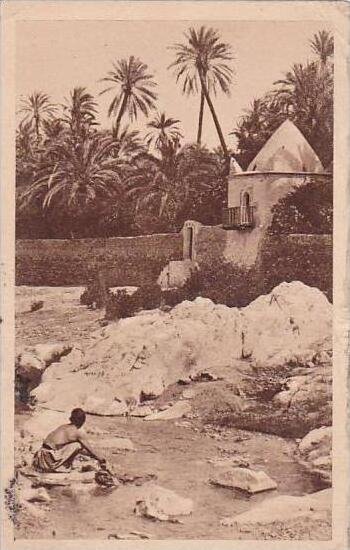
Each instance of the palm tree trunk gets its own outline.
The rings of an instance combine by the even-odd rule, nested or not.
[[[39,116],[35,116],[35,127],[37,139],[37,143],[41,142],[40,141],[40,137],[39,122]]]
[[[201,91],[200,105],[199,118],[198,127],[197,140],[197,144],[199,145],[201,144],[202,130],[203,123],[204,105],[205,97],[202,89]]]
[[[121,106],[117,116],[116,123],[115,135],[115,139],[118,139],[121,119],[124,113],[126,106],[128,98],[128,96],[124,91],[124,94]]]
[[[225,159],[225,171],[229,170],[229,155],[228,151],[222,131],[217,117],[213,104],[209,95],[205,80],[203,75],[200,70],[198,72],[201,83],[201,87],[206,100],[212,115],[215,126],[217,131],[221,146],[223,150]]]

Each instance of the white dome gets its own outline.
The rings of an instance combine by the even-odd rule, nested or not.
[[[318,157],[304,136],[291,120],[286,119],[268,140],[250,164],[247,171],[268,172],[324,172],[323,167]]]

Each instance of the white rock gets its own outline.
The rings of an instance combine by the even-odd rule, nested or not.
[[[94,481],[95,475],[95,471],[84,472],[80,472],[73,470],[67,473],[63,472],[47,473],[31,473],[30,478],[35,481],[35,484],[45,487],[63,487],[70,486],[75,483],[77,486],[84,485],[84,487],[89,484],[91,485]]]
[[[191,407],[189,403],[179,401],[172,406],[163,411],[153,413],[145,417],[145,421],[162,420],[166,420],[177,419],[182,417],[187,414],[191,411]]]
[[[32,368],[37,370],[41,372],[45,369],[45,362],[36,356],[33,352],[29,351],[24,351],[17,355],[16,364],[17,368],[28,369]]]
[[[332,427],[320,427],[309,432],[301,441],[299,445],[299,451],[304,454],[304,453],[308,453],[316,448],[318,448],[322,445],[324,448],[328,449],[331,444],[332,438]]]
[[[283,365],[294,358],[304,363],[312,360],[315,352],[331,348],[332,330],[332,306],[322,292],[316,288],[309,287],[298,281],[288,283],[282,283],[273,289],[270,294],[259,297],[242,310],[244,318],[244,347],[245,355],[250,355],[253,361],[258,365],[275,367]]]
[[[137,500],[134,512],[139,515],[152,519],[157,519],[163,521],[167,521],[173,517],[192,514],[193,508],[193,502],[191,499],[182,497],[172,491],[156,485],[151,485],[144,489],[140,496]]]
[[[332,503],[332,495],[331,490],[324,490],[310,495],[300,496],[281,495],[273,498],[264,500],[263,502],[255,506],[246,512],[237,515],[231,518],[225,518],[220,523],[225,526],[239,526],[255,524],[264,525],[270,524],[274,522],[284,522],[302,517],[310,517],[316,520],[316,516],[322,516],[326,511],[331,511]]]
[[[208,299],[198,297],[194,302],[184,301],[167,313],[157,310],[113,323],[96,333],[84,355],[71,360],[72,352],[46,371],[43,383],[31,393],[38,403],[52,409],[68,411],[77,405],[95,414],[115,415],[124,414],[125,403],[132,398],[139,404],[145,397],[154,398],[162,394],[165,388],[179,380],[200,377],[200,373],[209,373],[215,381],[223,367],[235,368],[244,351],[257,366],[271,367],[282,366],[292,360],[309,361],[320,351],[330,349],[332,330],[332,307],[321,291],[298,282],[279,284],[268,296],[262,296],[241,310],[215,304]]]
[[[320,427],[322,428],[315,429],[308,433],[301,441],[298,448],[298,459],[305,468],[315,475],[322,479],[326,483],[331,484],[332,474],[332,427]]]
[[[234,468],[218,467],[214,475],[211,477],[210,482],[216,485],[226,487],[239,489],[252,494],[268,490],[277,489],[277,483],[273,480],[263,471],[254,471],[247,468],[235,467]]]
[[[57,361],[62,355],[69,352],[71,348],[71,346],[61,342],[57,343],[39,344],[33,348],[34,355],[41,360],[46,364],[53,362],[55,360]]]
[[[196,393],[194,389],[192,388],[188,388],[183,391],[182,396],[185,399],[193,399],[195,397]]]

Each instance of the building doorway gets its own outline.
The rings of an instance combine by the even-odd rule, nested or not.
[[[193,260],[194,252],[194,228],[190,226],[186,228],[185,237],[185,250],[184,259],[186,259]]]

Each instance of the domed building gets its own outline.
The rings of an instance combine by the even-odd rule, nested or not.
[[[317,155],[298,128],[287,118],[267,141],[263,147],[250,164],[246,172],[238,173],[230,173],[228,188],[228,203],[227,208],[224,212],[223,226],[228,229],[240,229],[266,226],[271,222],[271,207],[295,187],[305,184],[312,177],[324,177],[325,173],[322,164]]]
[[[332,174],[324,170],[321,161],[304,136],[291,120],[286,119],[268,140],[250,164],[247,171],[242,171],[235,159],[232,159],[228,183],[227,207],[223,211],[223,220],[221,226],[205,226],[198,222],[190,220],[186,221],[182,229],[183,243],[183,260],[171,261],[164,271],[161,278],[165,286],[176,286],[186,279],[194,267],[208,262],[226,262],[245,267],[252,267],[258,259],[260,249],[271,224],[273,215],[272,210],[279,200],[295,188],[306,184],[312,179],[319,178],[331,182]]]
[[[318,157],[303,135],[290,119],[286,119],[268,140],[263,147],[250,164],[247,171],[274,172],[297,172],[318,173],[323,172],[323,167]]]

